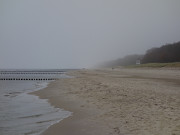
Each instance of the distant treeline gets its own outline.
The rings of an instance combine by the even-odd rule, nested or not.
[[[175,42],[177,43],[169,44],[164,45],[159,48],[152,48],[146,51],[146,54],[142,55],[139,55],[137,54],[125,56],[126,57],[122,58],[112,61],[106,62],[100,66],[111,67],[116,66],[120,66],[135,65],[137,60],[140,60],[142,64],[149,63],[163,63],[176,62],[180,62],[180,42]]]
[[[121,66],[134,65],[136,64],[136,60],[141,60],[142,59],[144,55],[141,55],[136,54],[132,55],[128,55],[123,58],[122,58],[115,60],[111,60],[113,61],[106,62],[100,65],[100,66],[105,67]]]
[[[154,48],[147,50],[147,51],[142,60],[142,63],[161,63],[176,62],[180,62],[180,42],[178,42],[176,43],[164,45],[162,47],[158,48]]]

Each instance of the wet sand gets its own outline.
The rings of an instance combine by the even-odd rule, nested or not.
[[[115,68],[117,69],[86,70],[82,70],[69,73],[76,78],[62,79],[50,83],[47,88],[33,93],[37,95],[41,98],[49,99],[49,102],[54,106],[73,112],[72,116],[52,126],[41,135],[180,135],[180,69],[131,69]]]

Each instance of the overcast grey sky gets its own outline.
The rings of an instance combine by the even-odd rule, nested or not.
[[[180,41],[180,0],[0,0],[0,68],[73,68],[90,67],[97,63],[107,60],[116,59],[128,54],[143,54],[148,49],[154,47],[158,47],[164,44]]]

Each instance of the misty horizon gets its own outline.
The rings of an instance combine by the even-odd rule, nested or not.
[[[33,0],[29,1],[19,0],[1,0],[0,3],[0,55],[0,69],[52,69],[89,68],[106,61],[118,59],[130,54],[144,54],[149,49],[153,47],[159,47],[166,44],[180,41],[180,8],[179,10],[180,0],[148,0],[136,0],[132,1],[126,0],[114,0],[110,1],[106,0],[78,0],[74,1],[58,0]]]

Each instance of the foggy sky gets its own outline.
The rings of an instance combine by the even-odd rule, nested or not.
[[[165,44],[180,41],[180,0],[0,0],[0,68],[75,68],[90,67],[100,62],[116,59],[124,56],[128,54],[144,54],[146,50],[154,47],[158,47]]]

